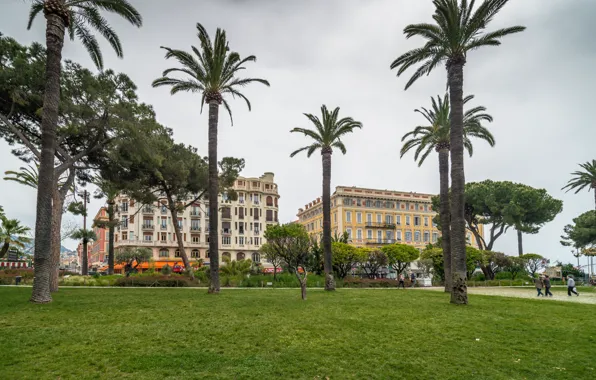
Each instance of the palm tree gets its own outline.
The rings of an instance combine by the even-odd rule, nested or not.
[[[141,27],[142,17],[127,0],[33,0],[27,28],[30,29],[36,16],[43,11],[46,19],[46,57],[45,88],[42,112],[40,174],[38,183],[34,257],[35,263],[35,278],[31,301],[38,303],[51,302],[49,277],[51,272],[50,254],[51,246],[52,197],[53,193],[54,161],[60,92],[61,61],[66,29],[71,40],[77,37],[89,53],[97,68],[103,68],[103,60],[97,39],[91,32],[90,28],[94,29],[106,38],[118,56],[122,57],[122,48],[118,36],[101,15],[101,11],[111,12],[121,16],[134,25]]]
[[[83,228],[74,232],[71,236],[72,239],[78,240],[82,240],[82,259],[81,266],[83,274],[87,274],[88,266],[88,244],[90,241],[97,240],[97,236],[93,230],[88,230]]]
[[[589,161],[579,165],[584,170],[580,171],[576,171],[570,174],[574,177],[561,189],[568,189],[565,191],[575,190],[575,195],[587,187],[589,192],[589,190],[594,190],[595,210],[596,208],[596,160],[592,160],[592,162]]]
[[[110,275],[114,273],[114,260],[115,256],[114,249],[114,240],[115,228],[120,223],[115,218],[116,206],[115,208],[116,198],[120,192],[117,186],[113,183],[100,177],[96,177],[93,182],[97,187],[94,197],[98,199],[102,198],[106,198],[107,207],[108,221],[98,220],[94,220],[94,225],[101,228],[108,228],[108,274]]]
[[[254,54],[242,59],[237,52],[230,51],[225,31],[218,28],[212,42],[206,30],[199,22],[196,26],[200,43],[200,50],[191,45],[192,53],[163,47],[166,51],[165,59],[175,58],[180,64],[182,68],[171,68],[164,71],[161,78],[156,79],[153,83],[153,87],[171,86],[171,95],[181,92],[198,92],[202,93],[201,102],[201,112],[205,104],[209,105],[208,140],[208,152],[209,166],[208,183],[210,220],[209,225],[210,280],[209,293],[219,293],[220,288],[219,275],[218,212],[218,197],[219,191],[217,157],[217,139],[219,106],[222,104],[227,111],[233,124],[231,109],[224,95],[228,95],[243,99],[251,111],[251,104],[247,97],[238,90],[251,83],[256,82],[269,86],[269,82],[263,79],[255,78],[237,78],[239,71],[245,69],[244,63],[256,61]],[[185,79],[179,79],[167,76],[173,72],[178,72],[185,75]]]
[[[14,246],[24,248],[25,244],[31,242],[31,238],[26,235],[30,232],[30,228],[21,225],[19,220],[15,219],[9,219],[4,216],[0,217],[1,226],[0,224],[0,243],[3,245],[0,249],[0,258],[4,257],[8,251],[10,246]]]
[[[290,157],[294,157],[297,154],[303,151],[307,151],[307,157],[310,157],[315,151],[320,150],[322,157],[323,187],[323,236],[324,268],[326,276],[325,287],[326,290],[335,290],[335,285],[333,277],[331,245],[330,189],[331,171],[331,156],[334,148],[339,149],[344,155],[346,152],[346,148],[341,138],[352,132],[356,128],[362,128],[362,123],[355,121],[350,117],[346,117],[338,120],[339,106],[330,112],[324,104],[321,108],[321,119],[311,114],[304,114],[314,125],[314,129],[295,128],[290,131],[300,133],[312,139],[311,145],[303,147],[291,153]]]
[[[486,27],[508,2],[508,0],[485,0],[474,10],[475,0],[455,0],[432,0],[436,10],[433,16],[434,24],[425,23],[405,26],[404,33],[407,37],[420,36],[426,40],[425,46],[407,52],[394,60],[389,68],[397,70],[398,77],[414,65],[421,64],[406,84],[406,90],[420,77],[427,75],[441,63],[445,63],[447,74],[447,85],[449,90],[451,107],[450,118],[450,126],[451,184],[452,188],[451,205],[452,290],[451,303],[467,304],[466,269],[464,203],[464,188],[465,184],[464,167],[464,152],[463,72],[463,68],[467,61],[467,53],[484,46],[498,46],[502,37],[526,30],[523,26],[508,27],[491,32],[485,32]]]
[[[62,238],[61,234],[62,218],[64,210],[64,204],[68,193],[75,191],[73,186],[75,173],[74,168],[62,174],[54,184],[52,196],[52,209],[51,242],[50,271],[49,279],[50,292],[54,292],[58,290],[61,247]],[[13,181],[26,186],[36,189],[38,188],[39,174],[39,165],[36,161],[35,164],[19,168],[19,171],[6,171],[4,180]]]
[[[438,152],[439,160],[440,194],[440,210],[445,277],[445,292],[451,292],[451,263],[449,193],[449,158],[450,136],[450,123],[449,119],[450,107],[448,95],[446,93],[443,98],[437,95],[436,100],[431,97],[432,109],[422,108],[414,110],[423,116],[430,125],[419,126],[402,137],[402,142],[408,139],[403,145],[400,152],[400,158],[413,148],[417,147],[414,157],[420,167],[433,150]],[[485,141],[492,147],[495,143],[494,138],[490,132],[482,126],[482,121],[492,122],[492,116],[485,113],[486,108],[481,106],[467,110],[464,115],[464,146],[471,157],[473,153],[473,147],[469,137],[476,137]],[[463,103],[464,105],[475,97],[471,95],[464,98]]]

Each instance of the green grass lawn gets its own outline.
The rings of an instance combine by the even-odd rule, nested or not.
[[[330,294],[320,290],[309,291],[307,302],[299,301],[299,290],[225,290],[218,296],[208,296],[204,289],[61,289],[49,305],[28,304],[31,288],[0,288],[0,379],[130,379],[198,378],[245,379],[350,379],[596,379],[596,325],[594,306],[562,302],[472,295],[468,307],[451,306],[445,293],[415,290],[343,289]]]

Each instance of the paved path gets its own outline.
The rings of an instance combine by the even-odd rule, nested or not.
[[[557,291],[553,291],[554,297],[536,297],[536,289],[528,287],[468,287],[468,293],[471,294],[487,295],[508,297],[523,298],[530,298],[544,300],[545,302],[558,301],[581,303],[592,304],[596,304],[596,293],[593,289],[588,292],[581,292],[579,297],[573,295],[570,297],[567,295],[566,288],[562,287],[556,287]],[[425,288],[431,290],[442,291],[443,288],[434,287],[432,288]]]

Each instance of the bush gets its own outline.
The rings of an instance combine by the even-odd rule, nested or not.
[[[495,274],[495,280],[505,280],[505,279],[509,280],[513,277],[512,276],[511,272],[499,272]]]
[[[485,279],[485,278],[484,274],[480,273],[477,273],[473,275],[470,280],[473,281],[484,281]]]
[[[118,278],[115,283],[116,286],[127,287],[135,286],[136,287],[185,287],[196,286],[197,284],[186,277],[180,276],[169,277],[167,276],[134,276],[128,277]]]
[[[400,284],[397,280],[389,279],[375,279],[357,278],[349,277],[343,280],[343,287],[356,288],[387,288],[396,287]]]

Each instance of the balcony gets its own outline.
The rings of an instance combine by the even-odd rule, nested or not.
[[[231,229],[229,229],[225,228],[227,229],[222,229],[221,232],[222,235],[230,235],[231,233]]]
[[[196,217],[200,218],[201,216],[201,212],[199,211],[192,211],[191,209],[190,214],[191,217]]]
[[[160,229],[163,230],[167,230],[167,225],[162,225],[164,224],[160,225]]]
[[[201,227],[199,226],[197,226],[191,225],[190,230],[194,232],[199,232],[201,231]]]
[[[232,219],[231,213],[225,213],[227,214],[222,214],[221,217],[221,219],[225,219],[227,220]]]
[[[142,229],[144,230],[148,230],[153,231],[154,229],[154,225],[152,224],[147,224],[143,223],[142,225]]]
[[[373,222],[367,221],[366,223],[366,227],[369,228],[373,228],[390,229],[394,229],[396,228],[396,224],[395,223],[377,222]]]
[[[398,240],[394,239],[366,239],[366,241],[365,241],[367,245],[382,245],[393,244],[398,242]]]
[[[142,211],[143,214],[153,214],[154,212],[155,211],[151,208],[144,207]]]

